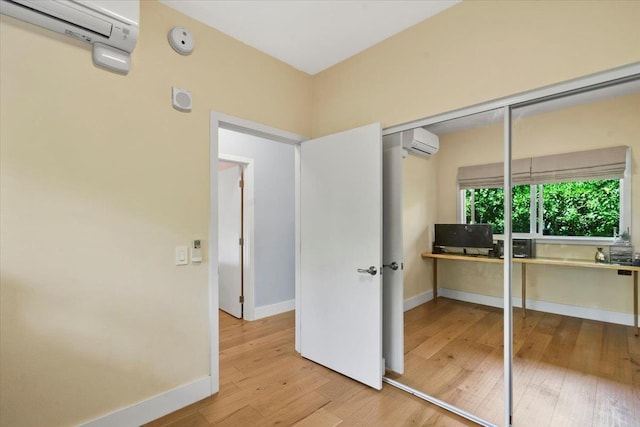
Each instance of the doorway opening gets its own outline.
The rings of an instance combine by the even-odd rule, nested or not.
[[[218,170],[220,161],[242,164],[244,168],[244,188],[243,237],[244,291],[243,320],[249,321],[294,309],[297,303],[295,296],[299,282],[299,142],[306,141],[306,137],[239,118],[211,111],[210,118],[210,242],[217,242],[209,247],[209,310],[211,393],[219,392],[220,385],[220,287],[219,264],[219,212],[225,203],[220,196]],[[288,208],[292,215],[288,222],[291,246],[290,263],[292,267],[288,269],[292,288],[290,294],[283,297],[280,289],[273,290],[257,282],[277,271],[271,263],[258,260],[255,255],[267,253],[275,256],[275,260],[284,259],[277,246],[284,240],[281,231],[272,236],[273,229],[266,227],[267,235],[260,234],[257,213],[283,205],[282,198],[269,196],[264,208],[258,206],[257,195],[265,193],[257,188],[266,182],[256,174],[258,166],[262,169],[273,162],[262,158],[262,154],[269,155],[277,146],[286,147],[290,153],[291,165],[279,169],[291,171],[289,177],[275,179],[275,188],[291,185],[291,202]],[[242,141],[230,140],[230,134],[234,134],[240,138],[262,138],[259,150],[244,150]],[[278,285],[284,282],[281,276],[276,275],[272,282]],[[299,312],[296,308],[295,318],[298,325]],[[298,347],[298,333],[296,329],[296,350]],[[266,248],[258,247],[257,244],[266,244]],[[261,264],[264,270],[259,270]]]
[[[227,156],[219,156],[218,173],[219,209],[218,231],[219,293],[220,309],[239,319],[244,319],[245,289],[245,279],[253,268],[250,264],[251,258],[245,255],[245,250],[249,245],[248,223],[245,219],[245,191],[246,183],[245,176],[250,163],[250,159],[241,163],[238,159],[232,160]],[[251,178],[248,185],[253,186]],[[253,217],[252,213],[249,217]]]

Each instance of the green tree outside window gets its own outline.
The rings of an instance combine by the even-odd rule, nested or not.
[[[537,201],[531,206],[531,191],[537,187],[528,185],[513,186],[512,212],[513,233],[529,233],[531,229],[541,229],[542,235],[557,236],[607,237],[613,236],[614,229],[619,228],[620,214],[620,180],[599,180],[545,184],[538,187],[543,196],[543,227],[531,223],[531,209],[538,210]],[[487,223],[493,225],[494,234],[504,234],[504,193],[502,188],[466,190],[465,195],[466,220],[469,224],[472,220],[471,209],[475,210],[475,223]],[[539,218],[536,213],[532,218]]]

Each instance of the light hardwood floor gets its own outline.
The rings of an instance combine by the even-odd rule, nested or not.
[[[147,426],[263,426],[274,425],[323,426],[350,425],[389,426],[466,426],[476,425],[388,385],[378,392],[301,357],[294,351],[294,313],[290,312],[253,322],[242,321],[220,312],[220,393],[153,422]],[[592,321],[528,311],[527,320],[514,315],[514,426],[640,426],[640,343],[631,328]],[[470,411],[492,422],[503,425],[502,316],[498,309],[440,298],[437,303],[430,302],[405,313],[405,374],[401,376],[389,373],[391,377]]]
[[[385,385],[382,391],[378,392],[301,357],[294,349],[294,311],[252,322],[242,321],[220,312],[220,374],[221,388],[218,394],[152,422],[148,426],[196,427],[213,425],[220,426],[333,426],[340,425],[397,426],[425,425],[436,426],[470,426],[474,424],[438,408],[395,388]]]
[[[520,311],[515,309],[513,321],[514,338],[513,343],[513,426],[640,427],[640,339],[633,334],[635,328],[527,310],[527,319],[522,319]],[[503,310],[441,298],[437,303],[430,302],[405,313],[405,375],[388,375],[412,387],[437,397],[498,425],[503,425]]]

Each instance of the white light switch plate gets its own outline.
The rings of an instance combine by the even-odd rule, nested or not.
[[[176,266],[183,265],[187,265],[188,263],[188,247],[186,246],[176,246],[175,249],[175,264]]]

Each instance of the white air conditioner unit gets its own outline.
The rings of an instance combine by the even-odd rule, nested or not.
[[[438,135],[432,133],[422,128],[416,128],[402,132],[402,145],[409,153],[424,156],[429,156],[435,153],[439,150],[439,139]]]
[[[93,59],[96,64],[114,71],[126,74],[130,68],[130,54],[135,48],[139,32],[139,0],[0,0],[0,13],[61,33],[93,45]]]

